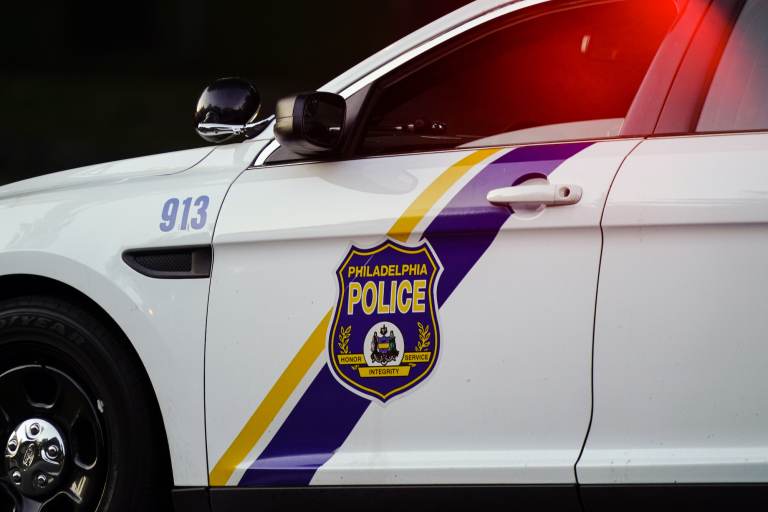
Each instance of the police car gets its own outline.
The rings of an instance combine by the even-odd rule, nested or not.
[[[731,509],[768,499],[768,56],[768,2],[760,0],[483,0],[467,5],[382,50],[317,91],[280,100],[274,118],[258,119],[259,95],[249,83],[231,77],[209,85],[198,103],[197,130],[207,140],[226,144],[81,168],[0,187],[0,435],[3,446],[0,510],[132,511],[168,507],[171,493],[177,510],[274,510],[300,506],[344,510],[443,510],[490,507],[538,510]]]

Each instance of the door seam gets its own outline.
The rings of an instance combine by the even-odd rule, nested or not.
[[[595,294],[593,312],[592,345],[590,357],[590,411],[589,420],[580,451],[573,468],[578,499],[582,510],[586,510],[583,503],[581,492],[581,484],[578,477],[578,465],[584,452],[590,434],[593,421],[594,411],[594,371],[595,349],[595,340],[597,313],[597,307],[600,284],[600,278],[603,260],[604,242],[604,238],[603,221],[609,197],[614,185],[615,181],[627,160],[634,152],[648,137],[644,137],[625,155],[618,167],[612,178],[607,191],[600,216],[599,224],[600,236],[600,247],[597,277],[595,287]]]

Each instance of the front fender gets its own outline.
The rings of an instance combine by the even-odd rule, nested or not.
[[[0,254],[0,267],[3,275],[33,275],[61,282],[84,294],[106,311],[131,342],[146,370],[158,400],[168,441],[175,481],[179,485],[203,485],[207,484],[203,404],[204,320],[207,306],[208,280],[153,280],[115,268],[108,276],[66,256],[38,251],[11,251]],[[192,316],[191,311],[200,312]]]
[[[204,245],[210,244],[219,210],[231,183],[251,162],[268,141],[252,141],[217,148],[204,162],[181,174],[161,176],[140,176],[109,183],[97,182],[75,188],[55,189],[0,200],[0,275],[28,274],[57,280],[85,294],[107,312],[130,340],[143,363],[156,393],[167,434],[175,485],[182,486],[208,486],[204,407],[204,379],[205,337],[209,279],[155,279],[138,273],[123,262],[122,255],[127,249]],[[182,202],[202,196],[209,198],[205,221],[194,228],[188,222],[184,230],[178,221],[172,229],[161,229],[163,208],[170,197]]]

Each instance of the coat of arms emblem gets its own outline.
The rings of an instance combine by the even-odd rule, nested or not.
[[[428,376],[434,367],[440,350],[440,340],[435,293],[442,266],[426,240],[415,246],[405,246],[390,239],[372,248],[352,247],[337,271],[339,294],[328,337],[329,366],[342,383],[360,393],[383,402],[413,387]]]

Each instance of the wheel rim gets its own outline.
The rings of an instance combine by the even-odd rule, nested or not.
[[[101,404],[91,399],[70,369],[65,370],[63,365],[26,364],[14,366],[0,374],[0,445],[4,450],[3,465],[0,474],[0,484],[11,498],[11,510],[18,512],[57,511],[84,511],[96,509],[105,488],[108,463],[104,437],[103,419],[97,411]]]

